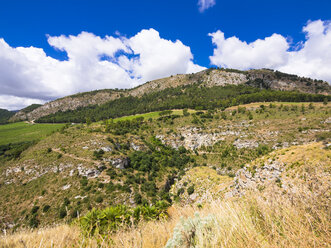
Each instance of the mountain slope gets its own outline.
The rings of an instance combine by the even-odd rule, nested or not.
[[[0,109],[0,124],[7,123],[10,118],[15,115],[15,112],[9,111],[5,109]]]
[[[224,111],[219,109],[208,111],[181,110],[146,114],[134,118],[128,117],[117,120],[88,124],[68,125],[28,148],[16,159],[0,161],[0,204],[1,228],[14,229],[50,225],[76,219],[77,213],[84,214],[93,207],[101,208],[114,204],[124,204],[132,206],[145,203],[154,203],[158,200],[176,201],[189,196],[187,191],[191,184],[183,185],[185,194],[178,193],[179,189],[170,190],[176,179],[188,179],[186,175],[193,175],[187,170],[206,165],[217,172],[206,174],[227,183],[228,179],[234,177],[239,169],[253,160],[275,150],[320,140],[330,142],[330,106],[320,103],[256,103],[229,108]],[[200,181],[190,180],[197,185]],[[189,203],[195,199],[187,198]]]
[[[330,150],[320,143],[313,142],[302,146],[295,146],[279,150],[252,162],[259,169],[261,164],[270,164],[270,159],[281,166],[282,172],[279,176],[280,180],[266,180],[264,185],[255,185],[241,197],[232,197],[225,199],[218,196],[198,205],[174,204],[168,211],[169,218],[158,221],[143,221],[132,227],[121,227],[117,232],[113,232],[105,236],[91,237],[82,236],[81,231],[77,225],[62,225],[35,231],[28,231],[0,237],[0,243],[4,248],[25,246],[29,248],[38,246],[71,247],[79,245],[83,247],[134,247],[134,244],[140,244],[140,247],[149,248],[165,247],[169,248],[182,247],[293,247],[328,247],[330,234],[329,207],[328,193],[330,185]],[[212,177],[207,177],[212,169],[205,167],[198,167],[191,169],[201,173],[194,175],[194,180],[210,181],[222,177],[212,172]],[[232,179],[233,185],[238,185],[240,177]],[[197,187],[205,187],[198,184]],[[210,183],[215,184],[215,180]]]
[[[11,121],[28,120],[35,120],[48,115],[56,113],[60,111],[62,112],[92,105],[100,105],[116,99],[132,96],[133,97],[139,97],[164,90],[170,88],[174,88],[187,85],[197,84],[201,87],[206,87],[208,88],[216,86],[235,85],[241,85],[246,84],[255,87],[275,90],[290,91],[297,91],[307,93],[318,93],[328,95],[331,93],[331,88],[327,82],[320,81],[309,79],[265,69],[259,70],[242,71],[227,69],[209,69],[194,74],[180,75],[176,75],[166,78],[151,81],[132,89],[122,90],[100,90],[82,93],[62,98],[48,103],[28,113],[21,111],[11,118]]]

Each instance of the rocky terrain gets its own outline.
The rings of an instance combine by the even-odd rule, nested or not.
[[[123,97],[129,96],[138,97],[154,92],[163,90],[167,88],[193,84],[199,84],[204,87],[247,84],[255,87],[286,91],[296,91],[308,93],[317,93],[330,95],[331,91],[331,87],[327,82],[314,80],[307,78],[303,78],[266,69],[245,71],[214,69],[209,69],[195,74],[176,75],[166,78],[151,81],[132,89],[120,90],[101,90],[83,93],[78,94],[58,99],[47,103],[29,112],[22,110],[15,114],[9,121],[29,120],[30,121],[61,111],[74,110],[80,107],[85,107],[91,105],[98,105]]]
[[[178,110],[168,116],[162,116],[156,112],[135,116],[147,118],[137,123],[134,117],[125,117],[112,121],[111,125],[106,121],[89,124],[70,124],[33,145],[21,154],[18,159],[5,160],[0,168],[0,203],[3,207],[0,211],[2,228],[16,229],[32,226],[38,221],[39,225],[47,225],[75,219],[77,213],[83,214],[94,206],[100,208],[113,204],[124,204],[135,206],[143,201],[151,203],[169,196],[173,202],[180,202],[184,204],[203,204],[211,199],[244,196],[247,190],[264,190],[268,192],[269,182],[283,191],[292,192],[296,187],[291,182],[291,174],[287,175],[289,166],[281,157],[284,152],[288,158],[293,150],[286,150],[293,146],[301,147],[320,140],[330,142],[330,107],[322,103],[253,103],[229,108],[224,111],[218,109],[207,115],[207,111],[190,110],[184,116],[182,110]],[[179,156],[184,156],[178,161],[186,161],[184,166],[173,167]],[[160,166],[158,170],[145,168],[146,163],[150,166]],[[41,208],[34,214],[35,207]],[[258,158],[265,156],[260,163]]]

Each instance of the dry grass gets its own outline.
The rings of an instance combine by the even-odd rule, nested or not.
[[[151,248],[164,247],[173,236],[174,230],[183,227],[179,234],[183,236],[183,243],[168,248],[213,247],[294,247],[331,247],[330,202],[330,150],[325,149],[320,142],[278,151],[276,155],[280,161],[286,162],[289,174],[286,180],[293,180],[297,186],[295,192],[297,197],[280,189],[275,191],[247,193],[245,197],[211,201],[201,209],[188,205],[184,206],[174,205],[169,210],[169,218],[165,220],[141,223],[137,226],[120,231],[105,239],[99,237],[92,239],[87,239],[81,236],[77,227],[65,225],[37,231],[19,233],[0,237],[0,248],[19,247],[82,247]],[[193,216],[198,212],[201,219],[209,216],[207,225],[194,224],[191,230],[186,230],[183,224],[191,221]],[[298,160],[303,163],[292,167]]]
[[[44,229],[40,229],[37,231],[26,231],[19,233],[11,235],[0,237],[0,247],[3,248],[20,247],[24,248],[47,247],[51,247],[55,248],[59,247],[75,247],[75,244],[79,244],[80,240],[80,235],[79,231],[76,227],[72,227],[67,225],[62,225],[56,227]]]
[[[318,206],[318,199],[311,201],[309,207],[298,201],[294,203],[277,195],[264,199],[255,194],[246,196],[245,198],[222,201],[214,201],[200,210],[192,206],[178,207],[173,207],[169,209],[170,216],[169,220],[143,223],[137,227],[114,234],[111,238],[96,240],[84,240],[75,227],[63,226],[36,232],[27,232],[8,236],[0,239],[0,247],[124,247],[142,247],[146,248],[163,247],[172,236],[175,226],[179,223],[181,218],[186,218],[193,216],[195,212],[199,212],[200,216],[211,216],[213,221],[207,228],[196,228],[194,235],[185,233],[182,234],[190,237],[182,245],[174,247],[294,247],[330,247],[330,217],[327,209],[323,209]],[[193,246],[190,240],[195,240]]]

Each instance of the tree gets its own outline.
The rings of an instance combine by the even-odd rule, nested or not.
[[[89,126],[92,122],[90,117],[86,117],[86,124]]]
[[[323,101],[323,104],[326,105],[328,104],[328,99],[325,97]]]

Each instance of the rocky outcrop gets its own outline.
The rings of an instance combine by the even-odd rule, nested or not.
[[[90,105],[102,104],[121,97],[130,96],[139,97],[145,94],[163,90],[167,88],[193,84],[199,84],[202,86],[207,87],[244,84],[248,82],[255,87],[261,87],[289,91],[294,90],[309,93],[319,93],[329,95],[331,94],[331,86],[326,82],[309,79],[272,71],[273,70],[254,70],[246,71],[215,69],[209,69],[193,74],[182,74],[151,81],[130,90],[100,90],[78,94],[58,99],[47,103],[39,107],[28,113],[20,111],[9,120],[14,121],[27,120],[31,121],[60,111],[74,110],[80,107],[84,107]]]
[[[165,136],[163,135],[156,135],[156,138],[160,139],[162,143],[170,146],[176,149],[177,149],[182,146],[186,148],[187,149],[194,150],[198,149],[203,146],[208,147],[206,146],[211,146],[217,142],[217,141],[224,140],[222,133],[213,132],[209,133],[204,130],[203,132],[200,128],[194,127],[190,127],[192,128],[183,128],[179,130],[180,134],[173,134]]]
[[[124,169],[128,167],[130,162],[129,158],[125,157],[121,157],[117,158],[104,158],[105,163],[106,162],[109,162],[114,168],[119,169]]]
[[[235,173],[234,183],[231,187],[231,190],[225,194],[225,197],[240,196],[244,194],[248,190],[258,190],[266,187],[267,184],[273,184],[281,182],[281,174],[284,168],[283,164],[277,161],[272,161],[270,158],[263,166],[259,168],[252,167],[251,168],[249,164],[242,169],[238,170],[236,174]]]
[[[75,95],[62,98],[47,103],[37,108],[32,111],[27,113],[23,111],[20,111],[13,116],[10,120],[11,121],[29,120],[29,121],[38,119],[38,118],[55,113],[59,111],[75,110],[79,107],[84,107],[90,105],[101,104],[120,97],[119,93],[109,90],[102,91],[97,91],[80,94]]]

